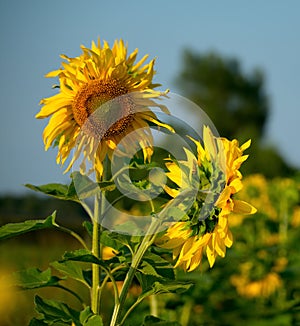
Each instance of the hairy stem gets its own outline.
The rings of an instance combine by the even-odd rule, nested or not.
[[[93,264],[92,267],[92,278],[91,301],[91,308],[94,313],[95,314],[99,314],[100,301],[99,300],[100,276],[101,270],[99,265],[97,264]],[[92,252],[94,256],[100,259],[100,236],[99,215],[99,199],[96,195],[95,202],[94,214],[93,223],[92,248]]]

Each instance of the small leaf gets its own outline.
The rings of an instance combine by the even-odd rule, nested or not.
[[[93,231],[93,225],[92,223],[88,221],[84,221],[82,225],[83,225],[83,226],[86,230],[89,236],[92,237]]]
[[[52,277],[50,268],[44,271],[40,271],[39,269],[35,268],[31,268],[13,273],[13,278],[15,281],[11,284],[14,286],[20,287],[22,289],[32,289],[45,287],[50,286],[58,286],[61,279],[55,276],[53,276]]]
[[[85,282],[91,287],[92,285],[92,270],[83,270],[83,274]]]
[[[78,263],[71,261],[66,261],[60,262],[56,261],[51,263],[51,266],[66,276],[81,282],[88,286],[90,285],[87,283],[84,275],[84,271],[82,269],[78,264]]]
[[[101,316],[97,315],[95,315],[91,317],[87,320],[88,321],[84,323],[83,326],[103,326],[103,322]]]
[[[0,227],[0,240],[1,240],[17,236],[31,231],[55,227],[57,226],[55,222],[56,212],[53,213],[53,214],[48,217],[44,220],[28,220],[23,222],[17,223],[9,223]]]
[[[94,315],[90,307],[86,307],[83,311],[80,312],[80,321],[83,326],[103,326],[102,318],[98,315]]]
[[[82,311],[80,313],[79,319],[82,324],[88,320],[89,317],[93,315],[93,313],[90,307],[89,306],[87,307]]]
[[[43,299],[39,296],[35,296],[35,303],[37,312],[43,315],[45,321],[49,324],[55,324],[55,322],[59,322],[63,325],[69,325],[73,322],[76,326],[80,326],[81,324],[79,321],[79,312],[71,308],[67,305],[61,302],[56,301],[52,300]]]
[[[177,323],[179,322],[165,321],[159,318],[152,316],[148,315],[150,316],[145,316],[142,326],[149,326],[153,325],[162,326],[180,326],[181,324]]]

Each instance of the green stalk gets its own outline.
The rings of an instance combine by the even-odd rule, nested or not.
[[[99,314],[99,307],[100,305],[99,298],[100,274],[101,270],[100,271],[100,266],[97,264],[92,264],[92,278],[91,301],[91,308],[94,314]],[[92,247],[92,252],[95,257],[100,258],[100,237],[99,214],[99,199],[97,195],[95,198],[95,203],[93,223]]]
[[[106,209],[105,204],[105,191],[101,190],[100,196],[96,195],[95,197],[94,204],[93,226],[92,245],[92,251],[93,255],[99,259],[102,259],[102,247],[100,242],[101,226],[100,222]],[[102,288],[100,284],[101,276],[101,267],[97,264],[92,264],[92,277],[91,300],[91,308],[94,314],[100,314],[100,301]],[[103,163],[103,174],[100,181],[105,181],[109,174],[109,161],[107,156]]]
[[[88,248],[85,242],[80,235],[79,235],[75,232],[74,231],[62,226],[58,225],[56,225],[56,227],[57,229],[70,235],[76,239],[83,247],[83,248],[88,249]]]
[[[149,297],[150,309],[150,315],[157,317],[158,317],[158,304],[157,297],[156,295],[152,295]]]
[[[115,304],[113,314],[111,320],[110,326],[118,326],[122,325],[125,320],[123,319],[121,323],[119,322],[126,298],[131,284],[134,276],[141,261],[144,255],[147,250],[152,244],[155,239],[156,235],[155,231],[157,230],[160,225],[160,220],[154,217],[148,231],[149,234],[146,235],[135,253],[132,258],[132,262],[123,284],[120,295],[119,302]]]

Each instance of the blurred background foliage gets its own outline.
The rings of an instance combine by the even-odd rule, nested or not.
[[[271,113],[271,100],[266,92],[265,85],[265,76],[263,72],[260,68],[255,68],[251,71],[247,73],[243,72],[240,61],[236,58],[228,58],[214,52],[204,53],[196,53],[190,50],[185,50],[182,57],[182,67],[176,79],[176,84],[182,95],[199,105],[208,115],[215,125],[220,135],[230,139],[236,138],[242,143],[252,138],[252,145],[249,151],[250,159],[243,168],[246,174],[255,173],[261,173],[268,177],[285,176],[291,176],[296,172],[294,167],[290,166],[280,154],[274,145],[267,145],[265,139],[265,132],[268,119]]]
[[[271,110],[271,100],[265,91],[265,77],[262,70],[256,69],[247,74],[242,71],[240,62],[235,58],[226,58],[217,53],[196,53],[187,49],[183,55],[182,67],[176,79],[176,83],[182,94],[202,107],[214,123],[220,135],[231,139],[236,138],[242,143],[251,137],[253,146],[246,153],[250,155],[243,168],[244,180],[244,188],[240,195],[241,199],[248,201],[259,210],[254,216],[231,216],[230,221],[235,244],[227,252],[225,259],[217,259],[215,266],[211,270],[204,259],[200,270],[187,274],[177,270],[178,279],[189,279],[196,285],[184,295],[162,295],[140,306],[130,319],[127,325],[140,325],[143,313],[157,314],[159,317],[180,322],[183,326],[192,325],[255,325],[259,326],[278,325],[300,325],[300,260],[299,249],[300,227],[300,174],[296,167],[290,166],[274,146],[268,145],[265,140],[265,130]],[[49,231],[41,231],[14,239],[0,242],[0,326],[26,325],[34,313],[33,298],[36,291],[19,292],[11,291],[1,277],[17,270],[34,266],[45,270],[50,262],[59,259],[64,251],[79,248],[77,243],[67,235]],[[45,217],[57,210],[59,223],[66,226],[72,226],[78,233],[82,232],[81,224],[87,218],[82,208],[77,204],[29,195],[16,197],[7,195],[0,198],[0,224]],[[56,289],[50,290],[38,290],[40,295],[46,298],[56,297],[76,308],[77,304],[70,295]],[[107,316],[112,308],[110,290],[107,288]],[[135,300],[138,290],[133,288],[131,292],[132,300]],[[84,291],[79,284],[73,284],[78,291]]]

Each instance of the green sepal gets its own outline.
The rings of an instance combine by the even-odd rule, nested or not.
[[[1,240],[13,237],[32,231],[44,229],[57,227],[57,224],[55,223],[56,213],[55,211],[53,214],[48,217],[44,220],[28,220],[23,222],[15,223],[9,223],[0,227],[0,240]]]

